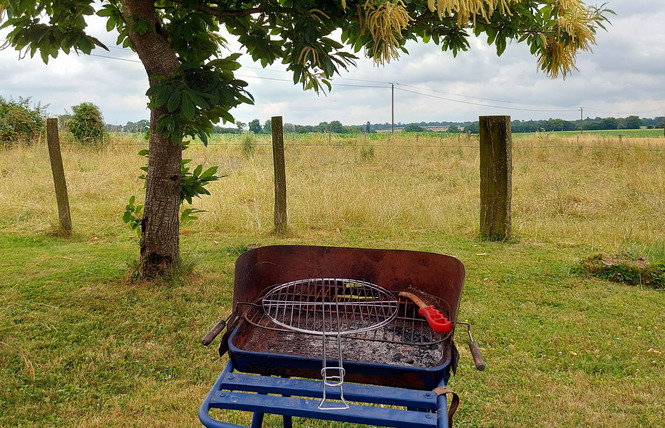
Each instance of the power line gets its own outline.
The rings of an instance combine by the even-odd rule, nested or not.
[[[410,90],[398,88],[398,90],[424,96],[460,103],[488,107],[495,108],[499,108],[528,111],[555,112],[568,112],[573,110],[534,109],[528,109],[511,107],[497,106],[492,105],[452,99]],[[340,78],[346,80],[381,84],[379,85],[358,85],[339,83],[330,83],[335,87],[370,88],[387,88],[392,86],[392,84],[378,81],[359,79],[352,79]],[[292,79],[284,79],[264,76],[236,75],[237,77],[251,79],[288,82],[292,82]],[[139,63],[141,61],[132,59],[122,58],[107,55],[89,54],[92,56],[108,59]],[[257,67],[247,66],[243,66],[243,68],[256,69],[265,71],[267,69],[261,69]],[[514,103],[504,101],[487,99],[487,100],[514,104]],[[467,98],[484,99],[479,97],[467,96]],[[445,92],[433,90],[429,89],[432,92],[446,93]],[[401,85],[408,87],[414,87],[409,85]]]
[[[255,76],[247,75],[237,74],[234,76],[246,79],[271,80],[269,81],[279,81],[292,83],[292,79],[285,79],[268,77],[260,76]],[[383,86],[355,85],[351,84],[347,84],[331,83],[332,86],[337,87],[341,87],[364,88],[386,88]]]
[[[540,107],[544,107],[541,105],[537,105],[533,104],[523,103],[509,101],[480,97],[476,97],[468,95],[462,95],[454,93],[442,91],[435,90],[428,87],[428,91],[436,93],[452,95],[452,96],[468,98],[480,100],[491,101],[508,104],[515,104],[527,106]],[[400,86],[404,87],[418,89],[422,89],[412,85],[405,85],[403,84]]]
[[[90,56],[108,59],[117,60],[121,61],[137,63],[141,63],[141,61],[140,60],[124,58],[117,57],[104,55],[95,54],[91,53]]]
[[[661,113],[663,109],[659,108],[654,108],[654,109],[636,112],[627,113],[619,111],[615,111],[618,117],[624,117],[630,115],[637,115],[641,117],[646,117],[646,115],[656,112]],[[612,118],[615,113],[604,110],[598,110],[593,108],[589,108],[593,113],[598,114],[603,114],[608,115]],[[591,116],[588,113],[587,116]]]
[[[420,89],[412,85],[407,85],[401,84],[397,90],[418,95],[457,103],[490,108],[535,112],[575,112],[580,109],[559,109],[537,108],[526,108],[503,106],[475,102],[456,99],[435,95],[436,93],[445,94],[472,99],[492,101],[507,104],[518,104],[537,107],[537,105],[519,103],[482,97],[476,97],[469,95],[460,95],[448,92],[431,89],[426,90],[431,93],[425,93],[420,90],[411,90],[403,88],[409,88]],[[344,78],[340,77],[335,80],[344,80],[368,83],[374,83],[374,85],[359,85],[331,82],[332,87],[341,87],[371,89],[376,88],[383,89],[392,88],[393,84],[376,80]],[[292,79],[285,79],[265,76],[235,75],[238,77],[249,79],[253,79],[286,82],[292,82]],[[92,54],[91,52],[90,56],[107,59],[135,63],[142,63],[137,59],[124,58],[108,55]],[[242,68],[259,70],[277,73],[288,73],[284,70],[274,70],[263,68],[248,66],[243,66]],[[648,111],[640,112],[641,116],[647,113],[658,112],[661,110],[657,108]],[[611,115],[613,113],[592,109],[588,109],[597,112]],[[110,46],[116,49],[123,50],[127,49],[114,46]]]
[[[579,111],[576,109],[533,109],[512,107],[491,105],[490,104],[478,103],[474,102],[457,100],[453,99],[425,93],[409,90],[408,89],[396,88],[400,91],[411,93],[427,97],[449,101],[459,103],[478,106],[493,108],[515,110],[537,112],[568,112]]]

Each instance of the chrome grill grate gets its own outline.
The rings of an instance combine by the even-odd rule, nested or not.
[[[358,280],[317,278],[291,282],[271,288],[262,300],[262,305],[265,315],[275,323],[289,330],[310,334],[337,335],[355,335],[379,328],[391,322],[397,314],[397,301],[392,293],[374,284]]]

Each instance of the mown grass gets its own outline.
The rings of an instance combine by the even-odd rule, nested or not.
[[[272,233],[272,157],[268,139],[258,136],[252,153],[243,150],[241,136],[215,139],[208,148],[192,146],[185,154],[195,162],[218,166],[228,176],[210,185],[213,195],[195,202],[205,211],[197,221],[184,225],[181,243],[183,259],[194,271],[160,284],[137,283],[127,280],[128,266],[137,258],[136,236],[120,220],[130,194],[143,199],[142,181],[137,178],[144,160],[136,154],[144,145],[143,139],[117,136],[107,148],[94,150],[63,143],[74,231],[71,239],[55,236],[57,214],[46,149],[43,145],[2,150],[0,159],[0,363],[0,426],[198,426],[196,410],[223,366],[214,349],[202,347],[198,341],[217,320],[230,312],[234,260],[250,244],[306,244],[423,250],[453,255],[464,262],[467,272],[459,316],[472,323],[474,336],[483,349],[488,369],[479,373],[473,368],[464,335],[457,333],[462,362],[450,384],[463,398],[455,423],[459,426],[662,426],[665,386],[665,323],[661,315],[665,300],[664,291],[614,283],[573,274],[578,262],[593,254],[629,252],[655,263],[665,259],[665,144],[662,138],[561,137],[556,134],[514,138],[513,217],[514,238],[504,244],[478,239],[479,182],[477,140],[463,137],[304,137],[289,135],[286,139],[289,233],[281,238]],[[223,413],[219,416],[231,422],[248,424],[248,416]],[[336,426],[299,420],[297,426]],[[268,419],[267,426],[275,426],[277,419]]]

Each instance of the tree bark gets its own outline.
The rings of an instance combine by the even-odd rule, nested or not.
[[[148,170],[146,177],[146,194],[143,218],[139,267],[139,272],[142,276],[153,277],[169,273],[179,260],[179,217],[182,149],[180,141],[174,141],[159,134],[156,129],[161,115],[168,113],[165,105],[151,109]],[[123,15],[130,24],[129,36],[132,46],[137,53],[147,73],[151,85],[155,84],[157,79],[171,76],[178,72],[180,62],[166,39],[157,31],[159,27],[153,1],[139,0],[122,0]],[[133,22],[139,20],[149,23],[147,32],[140,34],[131,30]]]

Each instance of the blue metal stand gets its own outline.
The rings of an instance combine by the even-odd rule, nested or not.
[[[447,404],[445,395],[437,396],[436,392],[389,387],[344,383],[344,398],[352,404],[346,410],[320,410],[318,405],[322,397],[322,380],[291,379],[276,377],[236,373],[230,360],[199,409],[199,420],[208,428],[238,428],[239,425],[218,421],[209,416],[209,411],[215,408],[249,412],[253,413],[251,428],[261,428],[264,413],[283,415],[284,427],[291,428],[291,417],[296,417],[400,428],[424,428],[429,427],[448,428]],[[339,399],[339,394],[330,393],[330,399]],[[375,405],[398,406],[398,408],[390,407],[379,407]]]

